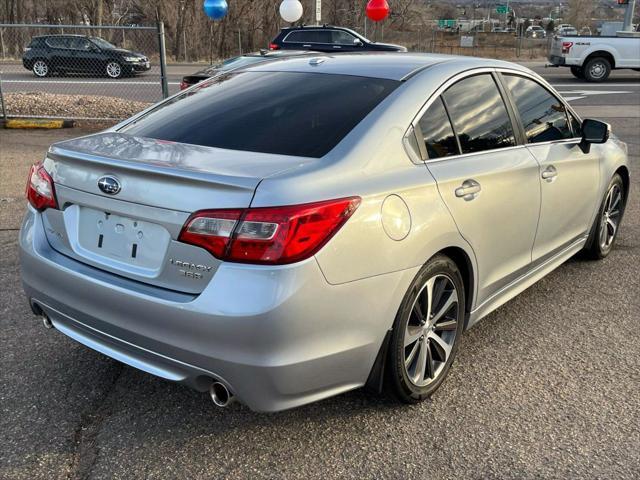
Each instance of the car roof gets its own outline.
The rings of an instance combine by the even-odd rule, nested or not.
[[[336,30],[345,31],[350,33],[358,37],[363,37],[359,33],[352,29],[346,27],[324,24],[326,25],[303,25],[299,26],[283,27],[280,32],[286,32],[308,30]]]
[[[369,77],[403,81],[420,71],[438,64],[456,62],[460,65],[461,70],[484,67],[503,67],[523,70],[524,68],[512,63],[498,60],[462,56],[395,52],[380,52],[325,54],[317,52],[312,58],[306,57],[292,57],[284,58],[276,62],[266,62],[246,67],[242,71],[320,73]]]
[[[284,27],[280,30],[300,30],[319,29],[336,30],[336,29],[340,30],[344,30],[353,31],[353,30],[347,27],[333,25],[327,24],[321,25],[303,25]]]
[[[253,57],[266,58],[296,56],[313,55],[311,54],[318,53],[311,50],[277,50],[273,51],[262,51],[249,53],[241,55],[247,57]]]
[[[60,37],[79,37],[86,38],[90,37],[88,35],[76,34],[48,34],[46,35],[41,35],[33,37],[34,38],[41,38]],[[94,37],[92,38],[96,38],[98,37]]]

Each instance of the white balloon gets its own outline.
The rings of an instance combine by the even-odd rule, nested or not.
[[[284,0],[280,5],[279,12],[283,20],[287,22],[295,22],[300,19],[303,13],[303,9],[302,5],[299,0]]]

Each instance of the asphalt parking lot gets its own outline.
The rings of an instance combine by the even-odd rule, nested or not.
[[[98,77],[74,76],[38,78],[22,67],[21,63],[0,63],[3,93],[31,91],[40,91],[59,94],[102,95],[147,102],[159,101],[162,97],[160,81],[160,68],[154,65],[149,72],[131,77],[116,80]],[[591,84],[575,79],[567,68],[545,68],[545,62],[520,62],[543,76],[554,85],[564,85],[575,89],[580,88],[588,90],[622,91],[631,85],[640,83],[640,72],[629,70],[613,71],[610,78],[605,84]],[[167,66],[167,82],[170,95],[178,92],[180,82],[184,76],[203,69],[206,65],[184,65],[178,64]]]
[[[24,203],[22,194],[29,164],[41,159],[51,141],[87,133],[81,130],[35,131],[0,131],[0,478],[22,479],[93,478],[481,478],[594,478],[637,479],[640,475],[640,76],[616,74],[613,81],[597,86],[578,82],[553,69],[551,80],[580,113],[610,121],[616,134],[628,143],[631,161],[632,191],[615,249],[607,259],[595,263],[574,258],[464,334],[456,362],[447,380],[429,402],[409,407],[357,390],[319,403],[276,414],[256,414],[239,405],[217,410],[206,395],[157,379],[105,357],[43,327],[31,313],[21,289],[16,241]]]

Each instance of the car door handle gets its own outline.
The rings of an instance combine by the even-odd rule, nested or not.
[[[306,47],[311,47],[311,44],[304,44],[301,46]]]
[[[542,172],[541,177],[549,182],[552,182],[558,174],[557,169],[552,165],[550,165]]]
[[[459,198],[463,198],[466,202],[475,199],[479,194],[481,190],[480,184],[476,181],[472,179],[468,179],[463,182],[461,186],[455,189],[455,195]]]

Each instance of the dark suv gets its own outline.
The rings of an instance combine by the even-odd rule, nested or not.
[[[323,26],[302,26],[283,28],[275,39],[269,45],[270,50],[290,49],[299,50],[312,50],[329,52],[344,51],[384,51],[407,52],[406,47],[397,45],[373,42],[369,40],[349,28],[325,25]]]
[[[45,77],[55,73],[79,73],[103,75],[113,78],[119,78],[123,76],[148,71],[150,67],[149,60],[145,55],[116,47],[102,38],[79,35],[48,35],[33,38],[23,54],[23,66],[34,73],[38,77]]]

